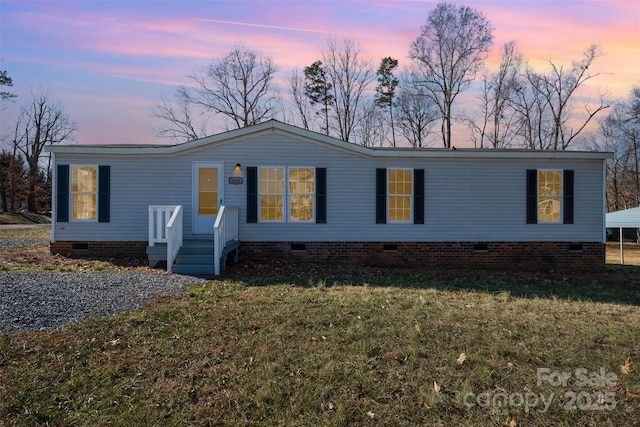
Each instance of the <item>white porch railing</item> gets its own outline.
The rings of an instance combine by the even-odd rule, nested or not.
[[[224,253],[226,244],[230,241],[238,241],[238,208],[232,207],[222,206],[217,216],[214,226],[214,275],[220,275],[220,270],[221,258]]]
[[[167,271],[172,272],[172,266],[183,243],[183,208],[181,205],[173,206],[149,206],[149,246],[151,247],[158,243],[167,243]]]

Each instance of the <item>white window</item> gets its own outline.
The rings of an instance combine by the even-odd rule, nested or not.
[[[259,168],[259,193],[260,221],[284,221],[284,185],[285,169],[281,167],[272,167],[268,168]]]
[[[79,166],[73,165],[71,168],[70,192],[71,196],[70,200],[71,204],[72,220],[97,220],[97,174],[98,168],[95,166]]]
[[[261,222],[273,221],[278,222],[310,222],[314,221],[315,187],[315,169],[304,167],[260,167],[258,174],[258,195],[259,217]]]
[[[315,181],[315,170],[312,168],[289,168],[289,221],[312,221],[314,217]]]
[[[538,222],[559,223],[561,219],[562,196],[563,192],[562,187],[563,175],[562,170],[538,170]]]
[[[412,222],[413,202],[413,169],[387,169],[387,195],[388,217],[388,222]]]

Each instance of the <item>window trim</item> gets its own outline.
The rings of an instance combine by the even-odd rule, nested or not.
[[[293,224],[307,224],[316,222],[317,197],[318,191],[317,174],[317,168],[314,166],[257,166],[257,187],[256,191],[257,201],[257,223],[274,224],[290,223]],[[261,197],[263,194],[260,190],[260,171],[263,169],[284,169],[283,204],[283,220],[264,220],[261,216]],[[312,214],[312,218],[308,220],[295,220],[291,218],[291,213],[290,202],[291,194],[289,190],[290,180],[290,169],[310,169],[313,171],[314,189],[314,193],[294,193],[294,195],[311,195],[313,204]]]
[[[68,207],[69,211],[69,222],[86,223],[90,223],[99,222],[100,213],[99,202],[100,188],[99,165],[95,164],[69,164],[69,180],[68,184],[69,198],[69,203]],[[73,180],[73,172],[74,168],[81,168],[83,167],[90,167],[95,169],[96,175],[96,187],[95,192],[88,193],[88,192],[72,192]],[[74,194],[95,194],[95,212],[96,214],[94,218],[85,219],[79,218],[75,218],[74,213]]]
[[[415,185],[414,178],[415,180],[414,172],[415,168],[390,167],[386,167],[386,180],[385,184],[386,190],[386,211],[387,223],[396,224],[414,224]],[[391,170],[396,170],[409,171],[411,180],[411,190],[409,194],[392,194],[389,190],[389,178]],[[405,220],[392,220],[390,211],[391,207],[390,198],[394,196],[408,196],[410,201],[409,212],[409,219]]]
[[[317,189],[316,168],[307,166],[290,166],[286,168],[286,202],[287,200],[285,212],[286,223],[315,223],[316,219],[316,210],[317,200],[316,202]],[[312,171],[313,185],[313,193],[293,193],[293,195],[304,196],[310,196],[312,201],[312,215],[310,219],[306,220],[295,220],[291,218],[291,197],[292,195],[290,191],[290,169],[309,169]]]
[[[258,223],[286,223],[286,195],[287,191],[286,187],[287,181],[287,174],[286,167],[282,166],[258,166],[257,171],[257,217]],[[282,220],[262,220],[262,209],[261,198],[263,194],[260,190],[260,174],[262,169],[283,169],[284,173],[283,174],[284,183],[283,181],[283,191],[282,195],[283,199],[283,205]],[[276,193],[265,193],[268,195],[276,195]]]
[[[540,224],[563,224],[564,212],[564,200],[565,196],[564,192],[565,190],[564,186],[565,186],[564,180],[565,170],[563,169],[550,169],[536,169],[536,201],[537,223]],[[554,195],[540,195],[540,172],[560,172],[560,193],[558,196]],[[542,220],[540,218],[540,197],[559,197],[559,207],[558,220],[554,221]]]

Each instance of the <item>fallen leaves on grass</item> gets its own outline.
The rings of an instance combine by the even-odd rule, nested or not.
[[[632,363],[631,361],[631,357],[628,357],[625,361],[624,365],[622,365],[620,366],[622,375],[623,374],[629,374],[630,370],[630,367]]]
[[[55,271],[72,272],[95,271],[137,271],[161,274],[167,274],[165,270],[154,269],[147,267],[147,260],[142,258],[94,259],[69,257],[58,254],[51,254],[49,248],[48,244],[3,250],[0,251],[0,270],[5,271],[27,271],[31,272],[42,271]]]
[[[437,382],[438,381],[434,381],[433,384],[434,390],[437,395],[441,394],[440,393],[441,387]]]
[[[457,365],[461,365],[466,361],[467,357],[466,353],[462,352],[459,357],[458,357],[456,361]]]

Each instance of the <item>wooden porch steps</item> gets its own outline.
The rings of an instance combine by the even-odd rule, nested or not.
[[[202,276],[214,275],[214,242],[212,236],[196,237],[190,236],[184,239],[183,244],[172,267],[172,272],[179,274]],[[150,265],[155,265],[159,261],[166,261],[166,244],[158,244],[153,247],[148,247],[147,250]],[[226,245],[221,258],[221,271],[224,271],[226,267],[226,259],[230,253],[234,252],[234,262],[238,261],[238,255],[237,251],[239,246],[239,241],[229,241]]]

